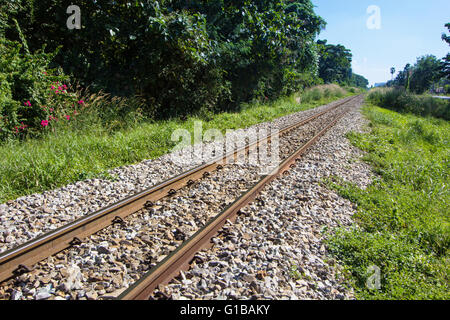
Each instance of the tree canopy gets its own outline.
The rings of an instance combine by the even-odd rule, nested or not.
[[[355,86],[363,88],[367,88],[369,83],[367,79],[360,75],[354,74],[351,67],[352,57],[351,51],[342,45],[327,44],[327,40],[318,40],[317,43],[320,57],[319,62],[319,77],[326,83],[336,83]]]
[[[426,55],[418,58],[414,66],[407,64],[402,72],[401,70],[394,80],[388,82],[388,86],[402,86],[416,93],[420,94],[431,88],[433,84],[441,79],[443,64],[439,59],[432,55]]]
[[[431,87],[432,84],[441,78],[441,74],[442,66],[441,61],[433,55],[427,55],[422,57],[418,58],[417,63],[415,64],[410,82],[410,89],[417,93],[422,93]]]
[[[350,50],[341,45],[337,45],[327,44],[327,40],[320,40],[317,42],[319,49],[320,54],[319,71],[319,77],[326,83],[336,82],[341,83],[351,78],[351,67],[352,55]]]
[[[446,57],[439,59],[433,55],[425,55],[417,59],[416,63],[412,66],[408,63],[403,70],[399,72],[397,76],[394,80],[387,83],[388,86],[400,86],[419,94],[420,94],[431,88],[434,84],[439,83],[444,84],[450,80],[450,52]],[[450,36],[442,33],[442,39],[450,45]],[[450,32],[450,22],[445,25]]]

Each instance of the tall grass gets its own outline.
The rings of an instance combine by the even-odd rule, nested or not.
[[[450,101],[447,100],[437,99],[430,96],[423,96],[410,93],[403,89],[395,88],[396,89],[388,88],[378,88],[370,92],[367,99],[372,103],[381,107],[404,113],[410,113],[422,116],[431,116],[448,120],[450,120]]]
[[[322,98],[337,97],[337,98],[342,97],[346,94],[348,93],[348,92],[339,86],[334,84],[329,84],[327,85],[321,85],[307,90],[303,93],[301,97],[301,101],[305,102],[305,103],[313,101],[316,101]],[[355,91],[351,93],[356,93],[356,91]]]
[[[192,134],[195,120],[203,120],[203,129],[216,128],[224,133],[228,129],[244,128],[262,122],[268,121],[295,112],[313,108],[330,102],[344,95],[345,91],[335,91],[326,99],[322,94],[320,89],[314,94],[314,100],[309,100],[298,103],[299,95],[292,95],[267,104],[245,105],[239,113],[201,114],[189,117],[185,120],[176,119],[160,121],[150,120],[142,112],[140,106],[141,101],[109,97],[102,94],[92,95],[86,98],[86,105],[77,118],[69,121],[60,121],[41,138],[28,139],[24,141],[10,140],[0,145],[0,203],[20,196],[52,189],[77,181],[97,177],[108,177],[107,171],[116,167],[137,163],[146,159],[156,158],[170,151],[176,145],[171,140],[171,135],[174,130],[181,128],[188,129]],[[314,89],[304,93],[300,98],[307,96],[316,91]]]

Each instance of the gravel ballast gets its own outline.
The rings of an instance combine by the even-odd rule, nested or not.
[[[201,164],[201,162],[186,161],[174,162],[170,153],[157,159],[143,161],[134,165],[120,167],[109,171],[110,176],[115,177],[115,181],[100,179],[91,179],[74,183],[57,189],[38,194],[21,197],[15,200],[0,204],[0,253],[4,252],[33,239],[45,233],[56,229],[79,218],[97,211],[105,206],[110,205],[180,174],[185,171]],[[261,123],[251,127],[247,130],[259,129],[281,128],[317,113],[342,101],[340,100],[317,108],[282,117],[271,122]],[[216,145],[223,145],[220,141]]]
[[[346,286],[339,267],[334,259],[328,255],[324,241],[326,232],[340,226],[350,226],[352,222],[351,218],[355,211],[354,205],[321,185],[322,179],[331,176],[338,176],[364,189],[371,181],[371,172],[369,166],[360,161],[361,152],[349,144],[344,135],[350,131],[361,131],[366,123],[356,106],[352,111],[321,139],[303,158],[296,168],[292,169],[289,175],[277,179],[265,188],[256,202],[244,208],[234,224],[229,223],[220,235],[213,239],[214,245],[211,249],[198,253],[192,268],[175,279],[167,286],[155,291],[154,298],[193,299],[355,299],[352,290]]]
[[[338,175],[363,187],[370,182],[370,169],[358,160],[360,153],[347,142],[345,132],[362,129],[364,121],[356,107],[328,133],[304,157],[290,175],[277,179],[265,188],[258,202],[245,208],[235,224],[226,226],[220,236],[214,239],[215,244],[211,249],[199,253],[194,267],[160,292],[155,292],[155,298],[195,299],[336,299],[353,298],[351,290],[347,290],[336,277],[340,269],[327,254],[322,240],[322,231],[340,225],[349,226],[354,209],[349,202],[320,186],[321,178],[331,175]],[[44,260],[31,272],[11,281],[0,288],[0,298],[23,299],[94,299],[115,297],[190,236],[211,217],[211,212],[217,212],[258,180],[257,168],[246,165],[230,164],[172,198],[162,199],[150,210],[137,213],[126,225],[115,225],[102,230],[80,245]],[[17,241],[4,242],[4,248],[8,248],[48,230],[48,219],[54,219],[51,229],[173,176],[185,170],[170,161],[170,155],[159,159],[110,171],[119,176],[119,181],[90,180],[73,184],[85,191],[81,201],[76,188],[67,187],[43,194],[20,198],[1,207],[2,212],[22,212],[19,219],[2,219],[3,236],[16,236],[7,225],[19,226],[25,235]],[[307,117],[327,106],[278,119],[273,123],[261,124],[257,127],[283,126]],[[358,98],[357,107],[363,99]],[[57,202],[60,206],[48,204]],[[90,207],[86,212],[80,209]]]

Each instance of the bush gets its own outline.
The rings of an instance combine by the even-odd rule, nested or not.
[[[422,116],[431,116],[448,120],[450,120],[450,101],[433,98],[429,96],[421,96],[412,94],[403,89],[395,88],[393,89],[379,89],[373,90],[369,93],[368,98],[369,101],[378,106],[398,112],[410,113]]]
[[[31,54],[24,40],[22,46],[19,42],[10,41],[0,37],[0,141],[12,136],[21,137],[28,135],[35,135],[46,129],[53,120],[57,121],[54,115],[77,103],[77,96],[69,92],[68,81],[67,77],[49,68],[50,63],[56,52],[50,54],[44,53],[43,49]]]

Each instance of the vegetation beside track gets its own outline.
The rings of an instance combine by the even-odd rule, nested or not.
[[[432,116],[437,118],[441,118],[446,120],[450,120],[450,100],[436,99],[429,95],[419,95],[409,92],[403,88],[377,88],[370,91],[368,95],[368,100],[375,105],[382,106],[385,108],[402,113],[410,113],[422,116]]]
[[[367,152],[364,159],[372,165],[376,174],[375,181],[364,191],[352,184],[342,182],[338,178],[330,180],[328,184],[342,195],[358,205],[357,213],[354,217],[356,224],[352,229],[340,229],[329,239],[329,247],[332,253],[342,261],[348,273],[349,279],[359,299],[450,299],[449,281],[450,215],[449,207],[450,191],[449,184],[450,162],[450,122],[440,119],[401,114],[369,104],[364,109],[364,113],[370,121],[371,133],[351,133],[348,138],[357,147]],[[376,285],[376,269],[370,266],[380,268],[381,288],[371,290],[366,281]]]
[[[97,114],[95,105],[91,105],[89,110],[85,109],[76,122],[59,122],[53,131],[49,131],[39,138],[32,138],[24,140],[9,140],[0,145],[0,203],[25,195],[47,191],[74,182],[95,177],[102,178],[113,178],[106,171],[120,166],[134,164],[146,159],[153,159],[169,152],[177,144],[171,140],[171,135],[174,130],[182,128],[193,132],[194,121],[203,120],[203,129],[215,128],[224,132],[228,129],[244,128],[262,122],[268,121],[295,112],[310,109],[350,95],[356,94],[358,90],[350,87],[347,91],[335,85],[327,85],[307,90],[301,95],[294,95],[264,104],[250,104],[243,107],[242,111],[234,113],[228,112],[217,114],[209,113],[189,117],[185,120],[138,121],[135,114],[129,119],[123,119],[124,125],[119,123],[114,127],[101,120],[106,116]],[[300,97],[301,103],[297,103]]]

